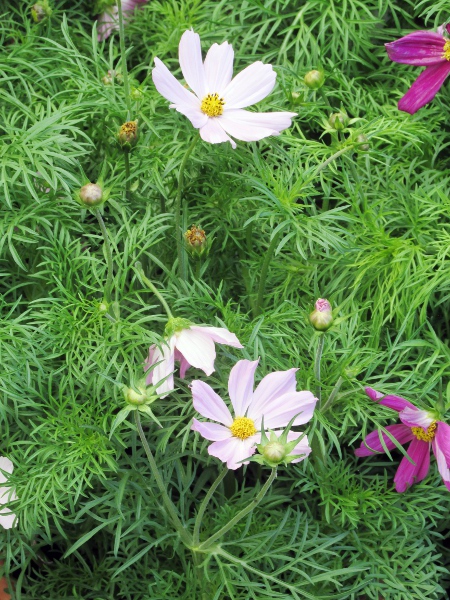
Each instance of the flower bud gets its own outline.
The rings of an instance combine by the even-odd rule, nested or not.
[[[144,378],[133,387],[135,388],[124,386],[123,391],[124,397],[127,403],[134,406],[138,406],[154,402],[157,398],[154,387],[152,386],[147,386]]]
[[[310,314],[309,319],[313,327],[318,331],[326,331],[330,327],[333,322],[332,310],[331,305],[328,300],[319,298],[316,302],[314,311]]]
[[[35,23],[39,23],[43,21],[47,17],[51,16],[52,11],[48,3],[48,0],[42,0],[34,4],[31,8],[31,14],[33,19]]]
[[[329,118],[329,125],[337,131],[341,131],[346,128],[349,122],[349,116],[343,112],[338,112],[332,114]]]
[[[361,134],[357,136],[356,141],[358,144],[358,146],[356,146],[356,150],[360,152],[366,152],[370,150],[370,146],[367,138],[364,134]]]
[[[278,441],[274,441],[268,443],[263,449],[262,453],[263,457],[272,463],[277,464],[283,461],[286,454],[286,450],[284,445]]]
[[[325,80],[325,76],[323,71],[315,70],[311,70],[305,75],[304,80],[305,85],[312,90],[316,90],[323,86]]]
[[[138,137],[138,120],[125,122],[120,128],[117,137],[120,144],[124,150],[128,151],[136,145]]]
[[[294,91],[292,92],[291,93],[291,100],[293,104],[298,105],[302,100],[302,95],[300,92]]]
[[[81,203],[90,208],[98,207],[104,200],[104,196],[102,188],[97,184],[92,183],[88,183],[79,190],[78,197]]]
[[[131,92],[130,94],[132,99],[136,101],[140,101],[144,98],[144,94],[143,90],[139,87],[132,87]]]
[[[190,229],[186,231],[184,235],[186,250],[194,257],[201,257],[203,254],[208,253],[209,248],[209,244],[206,236],[205,231],[193,224]]]

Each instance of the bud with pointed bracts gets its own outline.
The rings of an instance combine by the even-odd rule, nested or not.
[[[314,328],[318,331],[326,331],[330,327],[333,322],[332,307],[328,300],[320,298],[315,302],[315,308],[309,317],[310,322]]]

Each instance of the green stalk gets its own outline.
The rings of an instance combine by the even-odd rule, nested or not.
[[[186,546],[191,547],[192,545],[192,537],[182,524],[178,515],[175,507],[168,494],[163,480],[160,474],[155,460],[143,431],[138,410],[135,410],[135,423],[149,463],[151,471],[162,497],[163,503],[167,511],[175,529]]]
[[[105,224],[99,209],[98,208],[94,211],[100,226],[101,231],[104,239],[104,245],[106,253],[107,261],[107,278],[104,291],[104,296],[107,304],[109,305],[112,301],[112,297],[111,293],[112,291],[113,277],[113,262],[111,248]]]
[[[178,180],[178,186],[175,207],[175,231],[177,247],[178,265],[179,275],[182,280],[186,279],[185,253],[182,241],[181,220],[181,200],[183,188],[185,167],[190,155],[192,152],[199,139],[199,135],[196,135],[192,141],[185,154],[180,165],[180,168]]]
[[[159,291],[155,286],[145,275],[142,268],[141,264],[138,262],[136,262],[135,265],[138,275],[142,281],[155,295],[161,303],[168,317],[168,319],[172,319],[173,317],[171,310],[166,301]]]
[[[129,198],[130,188],[130,167],[129,154],[125,149],[124,154],[125,173],[126,175],[126,195],[127,199]]]
[[[273,468],[270,476],[255,498],[231,520],[218,531],[205,541],[198,547],[199,551],[206,551],[213,543],[224,535],[246,516],[261,502],[277,475],[277,469]]]
[[[333,389],[327,401],[321,410],[322,414],[323,413],[332,406],[333,403],[335,399],[344,380],[342,376],[340,376]]]
[[[278,244],[279,239],[281,232],[279,231],[274,235],[265,255],[264,261],[262,266],[256,302],[254,310],[254,316],[257,317],[262,312],[263,300],[264,302],[265,287],[268,271],[274,252]]]
[[[117,0],[118,13],[119,19],[119,30],[120,44],[121,62],[123,78],[125,98],[126,102],[127,110],[127,117],[126,121],[130,121],[131,117],[131,98],[129,84],[127,67],[126,60],[125,41],[124,26],[122,4],[121,0]]]
[[[325,336],[324,334],[321,334],[318,340],[315,359],[314,368],[314,373],[317,384],[317,396],[319,401],[317,409],[320,409],[321,397],[321,360],[323,352]]]
[[[218,486],[221,482],[225,476],[229,469],[225,466],[211,486],[201,504],[195,521],[193,536],[193,543],[196,547],[199,543],[199,539],[200,529],[202,521],[204,514],[209,502]]]

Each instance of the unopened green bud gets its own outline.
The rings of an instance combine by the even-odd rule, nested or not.
[[[329,118],[329,123],[331,127],[337,131],[341,131],[346,128],[349,122],[349,116],[343,112],[338,112],[332,114]]]
[[[319,298],[316,302],[314,311],[310,314],[309,319],[313,327],[318,331],[326,331],[330,327],[333,322],[333,318],[331,304],[325,299]]]
[[[79,190],[78,197],[81,203],[90,208],[98,207],[104,200],[103,189],[97,184],[92,183],[88,183]]]
[[[131,90],[131,98],[136,101],[139,101],[143,99],[144,95],[144,93],[141,88],[137,87],[138,88],[134,87]]]
[[[291,97],[292,103],[296,105],[300,103],[302,99],[302,95],[300,92],[294,91],[292,92],[291,93]]]
[[[316,90],[323,86],[325,80],[325,76],[323,71],[315,70],[311,70],[305,75],[304,80],[305,85],[312,90]]]
[[[272,463],[277,464],[282,462],[286,455],[286,450],[285,445],[277,441],[273,441],[266,444],[263,449],[262,454],[266,459]]]
[[[48,0],[42,0],[34,4],[31,8],[31,14],[33,19],[35,23],[41,23],[45,18],[51,16],[52,10],[49,5]]]
[[[360,152],[366,152],[370,150],[370,146],[367,138],[364,134],[357,135],[356,142],[359,144],[356,146],[356,150]]]
[[[197,226],[193,225],[190,229],[185,232],[184,236],[185,242],[185,246],[190,255],[194,257],[200,257],[203,255],[208,253],[209,249],[209,244],[204,230]]]
[[[136,145],[138,137],[138,120],[125,122],[120,128],[117,137],[120,144],[124,150],[128,151]]]
[[[153,386],[146,386],[145,381],[146,380],[142,380],[133,387],[123,386],[123,391],[124,397],[127,403],[136,406],[153,403],[157,398],[155,391]]]

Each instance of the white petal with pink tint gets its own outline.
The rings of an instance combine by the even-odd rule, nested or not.
[[[437,443],[435,438],[432,443],[433,452],[434,452],[436,459],[439,472],[443,480],[446,487],[450,492],[450,470],[444,453]]]
[[[211,46],[206,56],[204,64],[208,93],[217,93],[221,97],[227,85],[231,82],[233,71],[234,52],[232,47],[227,41],[219,45],[216,43]]]
[[[191,385],[191,388],[193,396],[193,404],[196,411],[206,418],[211,419],[229,427],[233,424],[233,419],[229,410],[223,401],[209,385],[199,380],[194,380]]]
[[[16,515],[10,511],[6,505],[10,502],[17,499],[17,496],[10,486],[2,486],[0,489],[0,525],[6,529],[9,529],[13,526],[16,519]],[[1,471],[11,474],[14,468],[13,463],[6,457],[0,457],[0,483],[5,483],[8,481],[8,477],[3,473]]]
[[[173,377],[175,356],[175,340],[173,336],[166,342],[162,342],[161,348],[155,347],[153,351],[152,358],[153,364],[159,362],[152,371],[151,380],[152,378],[152,384],[156,386],[156,391],[158,394],[162,394],[162,398],[166,397],[174,388],[174,381]],[[156,384],[165,378],[167,378],[159,385]]]
[[[423,429],[427,429],[435,419],[432,414],[427,411],[416,409],[409,407],[405,407],[399,414],[400,420],[406,425],[410,427],[422,427]]]
[[[155,58],[155,67],[152,72],[152,77],[156,88],[161,95],[175,105],[180,105],[189,107],[194,110],[197,106],[198,112],[202,114],[200,110],[200,104],[197,97],[181,85],[181,84],[171,73],[160,59]]]
[[[182,36],[179,45],[179,60],[182,72],[185,79],[190,88],[194,91],[198,98],[201,99],[207,94],[207,90],[205,72],[202,59],[200,40],[199,35],[192,31],[185,31]]]
[[[229,396],[235,412],[235,416],[245,416],[248,406],[252,400],[254,383],[254,374],[260,360],[255,361],[241,360],[233,367],[230,373],[228,385]]]
[[[264,427],[272,429],[286,425],[294,416],[298,415],[293,424],[294,425],[301,425],[311,420],[317,401],[313,394],[308,391],[301,391],[287,394],[277,397],[277,402],[267,402],[262,408],[260,414],[250,417],[255,419],[255,425],[259,428],[261,421],[261,417],[264,417]],[[249,417],[251,411],[249,409]]]
[[[176,334],[176,346],[189,364],[204,371],[209,377],[214,371],[214,363],[216,356],[214,341],[205,333],[191,328],[182,330]]]
[[[199,432],[205,439],[212,441],[219,441],[233,437],[229,428],[219,424],[215,423],[205,423],[201,422],[194,418],[191,430]]]
[[[243,345],[239,341],[236,335],[225,328],[192,325],[190,329],[195,331],[199,331],[203,333],[207,333],[212,340],[217,343],[226,345],[238,348],[243,348]]]
[[[200,135],[203,140],[210,143],[214,144],[224,142],[230,142],[233,148],[236,148],[236,143],[227,135],[225,131],[221,126],[218,118],[208,118],[207,122],[200,130]]]
[[[225,110],[222,116],[217,118],[220,124],[227,133],[237,139],[249,142],[254,141],[258,141],[266,137],[279,135],[280,132],[290,127],[292,118],[298,113],[282,112],[255,113],[239,109],[234,110]]]
[[[253,105],[266,97],[274,89],[276,78],[276,74],[271,65],[262,63],[260,60],[247,67],[242,71],[232,80],[223,93],[226,109],[243,108]]]
[[[244,440],[241,440],[235,437],[231,437],[230,439],[215,442],[208,447],[208,453],[212,456],[219,458],[222,462],[226,462],[228,468],[234,470],[238,469],[244,464],[248,464],[248,461],[244,463],[240,462],[254,454],[256,450],[256,444],[259,443],[260,436],[252,436]]]
[[[263,378],[257,387],[254,393],[251,405],[248,412],[248,416],[253,419],[257,418],[264,414],[266,405],[271,403],[279,397],[289,393],[294,393],[296,390],[296,379],[295,374],[298,368],[293,368],[286,371],[280,371],[269,374]]]
[[[304,455],[299,458],[293,460],[292,463],[297,463],[305,459],[311,452],[311,450],[307,436],[305,435],[301,440],[294,448],[290,453],[290,455]],[[287,437],[288,442],[292,441],[301,437],[301,432],[289,431]]]

